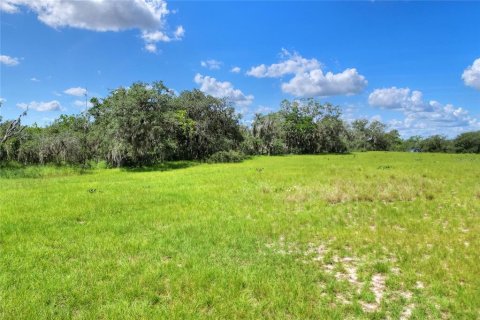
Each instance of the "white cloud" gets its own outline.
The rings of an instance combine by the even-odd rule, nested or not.
[[[155,53],[157,52],[157,48],[156,44],[152,43],[147,43],[144,48],[149,52]]]
[[[254,99],[254,95],[245,95],[240,89],[235,89],[231,83],[226,81],[224,82],[219,81],[212,77],[208,76],[204,76],[200,74],[196,74],[194,78],[195,83],[200,84],[200,90],[208,94],[218,98],[225,98],[232,102],[238,106],[247,106],[251,104]]]
[[[185,32],[182,26],[177,27],[171,36],[165,34],[166,24],[166,16],[170,13],[165,0],[84,0],[80,1],[62,0],[2,0],[0,9],[8,13],[14,13],[19,12],[21,7],[25,7],[37,14],[39,20],[49,26],[54,28],[69,27],[103,32],[106,31],[119,31],[131,29],[139,29],[143,31],[142,37],[151,50],[153,44],[159,41],[163,41],[167,42],[181,39]],[[156,33],[160,32],[163,36]]]
[[[14,13],[18,12],[18,8],[7,0],[8,1],[1,1],[0,4],[0,11],[3,11],[7,13]]]
[[[5,55],[0,55],[0,63],[9,66],[15,66],[19,64],[19,59],[14,57],[12,57]]]
[[[287,58],[283,61],[279,63],[268,66],[264,64],[254,67],[247,71],[247,75],[259,78],[263,78],[267,77],[272,78],[280,77],[289,74],[297,74],[321,68],[321,65],[319,61],[315,59],[306,59],[297,53],[291,53],[285,50],[282,50],[282,57]]]
[[[83,100],[75,100],[73,103],[74,106],[80,108],[85,108],[86,103],[87,104],[87,108],[91,108],[92,107],[92,103],[88,101],[87,102]]]
[[[148,43],[165,42],[169,42],[172,40],[168,35],[161,31],[155,31],[151,32],[145,31],[144,33],[143,31],[142,38]]]
[[[241,72],[241,68],[237,66],[233,67],[230,71],[233,73],[239,73]]]
[[[303,57],[298,53],[291,53],[283,49],[280,55],[283,61],[269,66],[262,64],[251,68],[246,74],[258,78],[280,78],[287,75],[294,75],[289,81],[282,83],[281,87],[283,92],[291,94],[297,97],[315,97],[320,96],[351,95],[360,93],[368,83],[364,76],[359,74],[355,68],[347,69],[340,73],[335,74],[331,72],[324,73],[320,62],[316,59],[307,59]]]
[[[476,89],[480,90],[480,58],[479,58],[474,61],[472,65],[465,69],[462,75],[462,79],[464,80],[465,85],[472,87]]]
[[[145,42],[145,49],[150,52],[155,53],[157,52],[157,48],[156,43],[159,42],[168,42],[181,40],[183,38],[185,31],[183,27],[179,25],[173,34],[173,36],[169,35],[162,31],[157,30],[155,31],[143,31],[142,38]]]
[[[174,33],[174,37],[178,40],[184,37],[185,33],[185,30],[183,26],[178,26]]]
[[[145,30],[152,30],[158,28],[164,21],[165,16],[169,13],[166,2],[162,0],[124,0],[120,1],[106,0],[84,0],[80,1],[60,0],[2,0],[6,4],[1,7],[9,7],[11,12],[17,12],[22,5],[33,11],[38,15],[38,19],[47,25],[54,28],[63,27],[70,27],[98,31],[117,31],[135,28]],[[14,11],[10,8],[15,8]]]
[[[282,84],[282,90],[295,96],[300,97],[332,96],[337,95],[351,95],[359,93],[364,89],[367,84],[365,77],[359,74],[356,69],[347,69],[341,73],[335,74],[328,72],[325,75],[319,68],[311,71],[299,74],[298,74],[288,82]]]
[[[451,104],[445,105],[433,100],[429,101],[424,101],[422,92],[414,90],[412,91],[408,88],[402,88],[390,87],[392,88],[375,89],[369,96],[369,102],[370,106],[401,111],[405,117],[402,121],[396,119],[389,122],[389,125],[393,128],[406,132],[417,134],[434,132],[442,128],[455,128],[465,130],[467,129],[476,130],[480,129],[480,122],[476,119],[469,115],[468,111],[460,107],[456,107]]]
[[[392,87],[390,88],[375,89],[369,96],[368,101],[371,106],[383,108],[387,109],[391,109],[403,111],[428,111],[432,109],[429,103],[423,101],[423,96],[422,92],[418,91],[412,91],[408,88],[402,88]]]
[[[32,81],[35,82],[40,82],[40,80],[35,77],[33,77],[29,79]]]
[[[209,59],[211,60],[201,61],[201,66],[207,68],[211,70],[216,70],[220,69],[223,63],[220,61],[213,59]]]
[[[63,92],[69,95],[76,96],[85,96],[83,95],[87,94],[87,90],[85,88],[79,87],[74,87],[67,89]]]
[[[39,102],[33,101],[27,104],[28,103],[18,103],[17,106],[18,107],[24,110],[28,110],[26,109],[38,111],[40,112],[55,111],[61,110],[61,106],[60,102],[56,100],[51,100],[53,101],[45,102]]]

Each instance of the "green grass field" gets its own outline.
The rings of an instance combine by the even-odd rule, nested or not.
[[[31,168],[17,174],[5,171],[0,176],[0,319],[175,319],[198,318],[247,319],[344,319],[348,318],[401,319],[479,319],[480,312],[480,155],[378,153],[342,155],[261,157],[238,164],[215,164],[175,163],[143,170],[99,169],[81,173],[71,169]]]

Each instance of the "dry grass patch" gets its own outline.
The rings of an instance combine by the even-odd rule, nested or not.
[[[317,186],[294,186],[288,189],[285,196],[286,202],[300,203],[309,201],[322,200],[332,204],[351,202],[371,202],[380,201],[384,202],[405,201],[412,201],[418,198],[429,200],[434,200],[436,194],[439,190],[438,181],[434,184],[430,179],[422,177],[398,178],[393,178],[372,177],[364,180],[348,179],[343,179],[333,180],[329,183]]]

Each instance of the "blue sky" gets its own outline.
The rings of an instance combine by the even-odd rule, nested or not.
[[[75,1],[59,0],[3,0],[0,4],[1,20],[0,97],[3,101],[2,117],[13,118],[24,108],[30,108],[24,122],[46,124],[63,113],[80,113],[84,107],[84,91],[90,96],[105,97],[111,89],[138,81],[149,82],[159,80],[178,92],[198,88],[212,95],[230,98],[247,123],[254,113],[277,110],[282,99],[310,97],[340,105],[347,121],[356,118],[378,119],[399,130],[403,136],[441,134],[453,136],[463,131],[480,129],[480,2],[292,2],[268,1],[264,2],[128,0],[121,1],[93,0]]]

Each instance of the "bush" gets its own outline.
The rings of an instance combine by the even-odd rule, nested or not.
[[[208,163],[232,163],[241,162],[246,159],[246,158],[245,154],[232,150],[228,150],[230,151],[220,151],[215,153],[210,156],[207,160]]]

